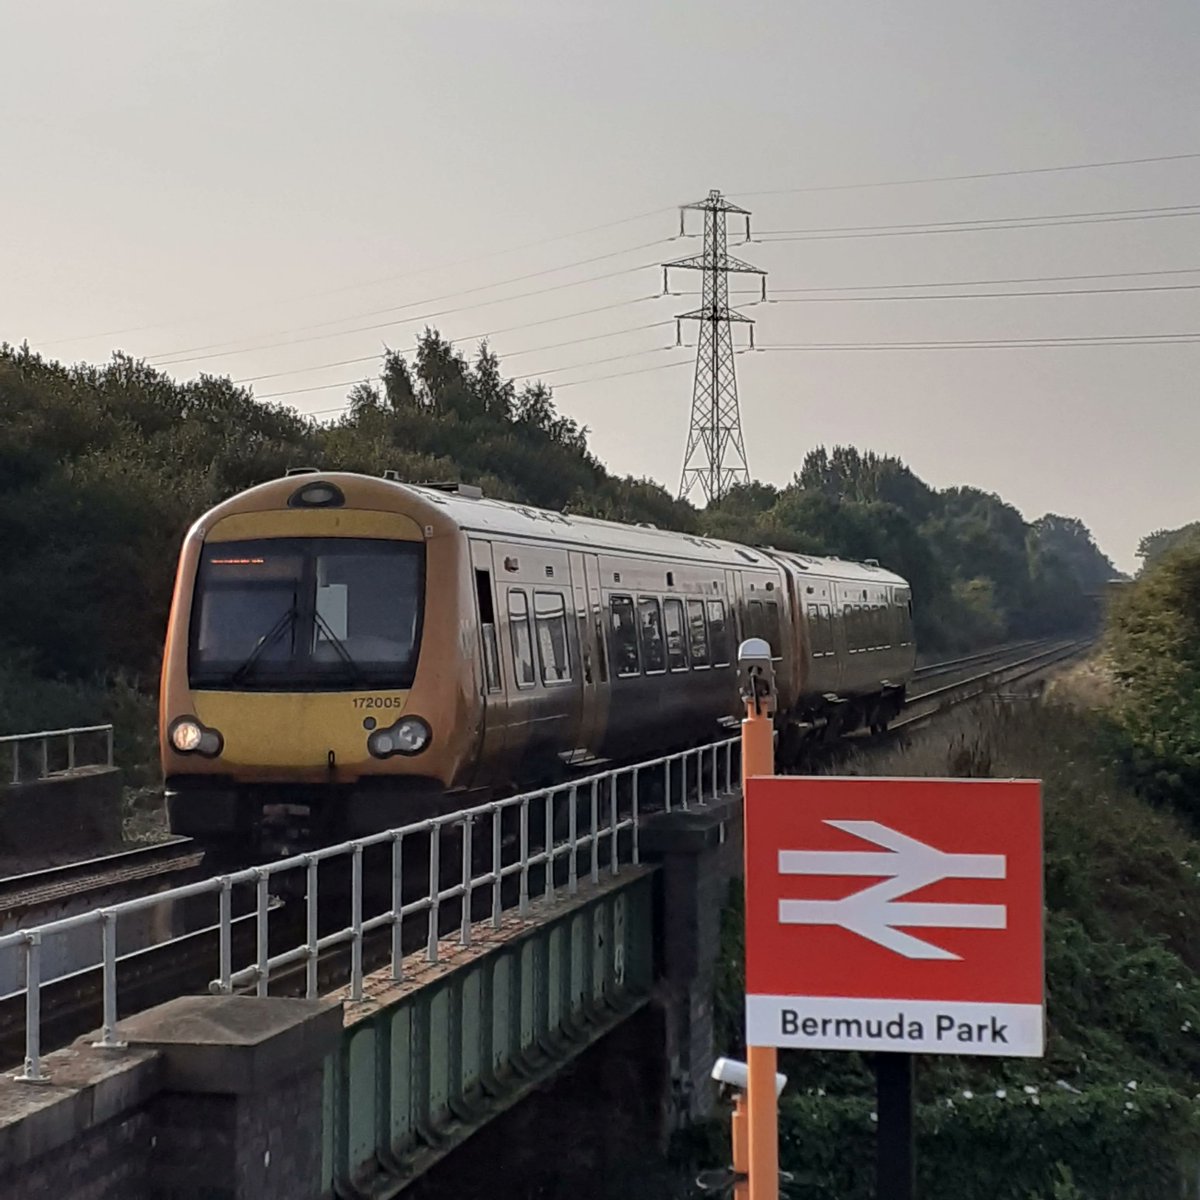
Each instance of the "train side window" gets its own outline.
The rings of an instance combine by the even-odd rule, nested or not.
[[[849,653],[853,654],[858,652],[858,630],[854,606],[847,603],[844,607],[844,625],[846,642]]]
[[[668,666],[671,671],[688,670],[687,647],[684,624],[683,602],[679,599],[669,598],[663,601],[663,612]]]
[[[746,637],[764,637],[763,603],[759,600],[750,600],[747,607],[747,620]]]
[[[534,595],[535,619],[542,677],[543,682],[547,684],[570,681],[570,667],[567,634],[565,599],[561,593],[537,591]]]
[[[509,619],[516,681],[518,688],[529,688],[535,685],[535,674],[527,598],[523,590],[509,588],[508,598]]]
[[[687,600],[689,631],[690,656],[694,668],[707,668],[710,664],[708,634],[703,601],[697,600]]]
[[[610,631],[611,661],[617,677],[635,676],[641,672],[637,634],[637,626],[632,597],[625,595],[612,595],[610,599]]]
[[[774,600],[764,601],[764,630],[763,635],[770,645],[773,657],[779,658],[782,652],[781,641],[781,631],[778,605]]]
[[[500,691],[501,685],[499,653],[490,571],[476,568],[475,574],[480,621],[480,628],[486,689],[490,692]]]
[[[659,602],[655,597],[639,596],[638,601],[638,625],[641,642],[642,657],[647,674],[660,673],[666,669],[665,662],[664,643]]]
[[[712,653],[712,661],[714,666],[728,666],[731,660],[730,641],[726,618],[725,606],[723,600],[708,600],[707,604],[709,631]]]
[[[813,605],[809,612],[808,626],[809,625],[812,654],[814,658],[826,656],[830,651],[828,623],[820,605]]]

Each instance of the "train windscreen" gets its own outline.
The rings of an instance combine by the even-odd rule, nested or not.
[[[277,538],[208,544],[202,550],[192,610],[189,661],[190,684],[195,688],[263,690],[344,689],[368,686],[411,687],[418,657],[423,609],[424,544],[376,539],[332,538]]]

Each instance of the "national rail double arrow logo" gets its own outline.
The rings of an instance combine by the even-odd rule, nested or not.
[[[945,879],[1005,879],[1007,857],[997,854],[949,853],[872,820],[827,820],[823,823],[881,847],[882,851],[779,850],[778,867],[780,875],[882,877],[884,881],[837,900],[780,899],[777,907],[781,925],[837,925],[908,959],[955,960],[961,957],[929,941],[901,932],[899,928],[1006,929],[1007,906],[999,904],[928,902],[902,902],[901,897]]]
[[[746,1025],[747,1043],[809,1049],[1038,1056],[1044,1048],[1043,914],[1040,786],[1029,780],[758,777],[747,780],[745,805]]]

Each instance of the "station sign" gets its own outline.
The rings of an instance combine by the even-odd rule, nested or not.
[[[1040,785],[1037,781],[765,777],[749,779],[746,791],[746,1034],[748,1044],[796,1048],[1039,1057],[1044,1051],[1042,840]]]

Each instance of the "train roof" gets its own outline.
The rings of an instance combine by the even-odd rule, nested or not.
[[[597,551],[619,551],[702,561],[724,566],[759,566],[770,570],[774,560],[783,560],[800,570],[831,577],[905,586],[905,579],[875,564],[777,551],[773,548],[750,547],[715,538],[662,529],[646,524],[632,525],[484,497],[476,488],[453,489],[381,480],[385,486],[411,493],[440,508],[463,529],[510,537],[530,537],[586,546]]]

